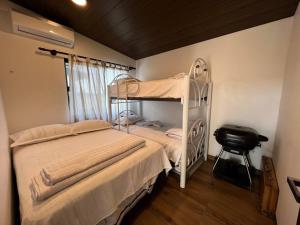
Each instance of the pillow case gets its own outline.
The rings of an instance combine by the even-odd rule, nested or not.
[[[157,120],[158,121],[141,121],[136,123],[136,125],[144,127],[151,127],[162,128],[164,126],[161,122]]]
[[[180,128],[172,128],[168,130],[167,129],[166,134],[167,136],[178,139],[182,139],[182,129]]]
[[[30,144],[42,142],[62,137],[71,135],[70,129],[69,126],[62,124],[54,124],[50,125],[46,125],[32,128],[21,131],[14,134],[10,135],[10,138],[14,141],[11,145],[11,147],[13,147]]]
[[[120,123],[120,125],[125,126],[127,125],[127,121],[128,121],[128,125],[132,125],[139,121],[143,120],[142,118],[136,115],[130,115],[127,117],[128,116],[120,117],[120,122],[119,121],[118,119],[114,121],[115,124],[119,124]]]
[[[85,121],[81,121],[71,124],[70,125],[71,133],[74,135],[82,133],[90,132],[94,131],[107,129],[111,128],[111,124],[103,120],[83,120]]]
[[[143,119],[143,118],[137,115],[134,111],[130,110],[128,110],[128,118],[127,115],[127,111],[125,110],[121,112],[120,113],[120,122],[119,119],[117,119],[113,122],[116,124],[119,124],[123,126],[126,126],[127,125],[127,121],[128,121],[128,125],[132,125],[139,121],[142,121]]]

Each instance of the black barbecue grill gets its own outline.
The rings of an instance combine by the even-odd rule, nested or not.
[[[251,162],[249,158],[249,151],[253,150],[256,146],[261,146],[260,142],[268,141],[268,138],[262,135],[258,134],[258,132],[252,128],[233,125],[225,125],[215,131],[214,135],[218,143],[222,145],[222,148],[217,158],[213,167],[213,172],[218,163],[224,151],[229,152],[233,154],[242,156],[246,167],[249,180],[250,187],[251,187],[252,181],[250,171],[252,167]]]

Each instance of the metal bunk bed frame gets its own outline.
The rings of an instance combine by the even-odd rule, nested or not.
[[[128,74],[121,74],[116,77],[108,87],[109,113],[109,120],[112,124],[112,111],[111,106],[115,100],[117,107],[118,120],[120,121],[120,103],[126,103],[127,119],[128,117],[128,105],[130,100],[147,101],[168,101],[179,102],[183,105],[182,124],[183,135],[182,138],[182,145],[183,149],[179,166],[173,170],[180,175],[180,187],[185,189],[187,178],[201,165],[204,160],[207,161],[207,156],[209,144],[210,123],[212,88],[210,73],[207,63],[201,58],[197,58],[192,65],[188,74],[183,77],[184,88],[183,99],[173,98],[145,98],[129,96],[128,93],[128,85],[136,84],[137,86],[136,91],[139,92],[139,80]],[[126,96],[120,97],[119,88],[121,84],[125,84],[126,92]],[[197,114],[198,118],[193,119],[191,113],[194,110],[204,110],[204,115]],[[111,85],[117,85],[117,96],[111,96],[110,89]],[[129,133],[129,129],[128,118],[127,121],[127,133]],[[194,98],[190,98],[192,93]],[[187,156],[192,154],[192,158]],[[119,124],[119,131],[120,129],[120,122]]]

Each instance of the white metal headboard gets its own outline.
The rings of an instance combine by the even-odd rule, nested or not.
[[[199,79],[204,78],[206,82],[210,82],[210,80],[211,80],[208,66],[204,59],[200,58],[197,58],[191,66],[189,72],[189,76],[194,79]]]

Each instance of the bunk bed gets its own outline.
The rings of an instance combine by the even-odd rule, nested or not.
[[[182,132],[180,158],[179,162],[174,167],[174,171],[180,175],[180,187],[185,188],[187,178],[200,166],[203,161],[207,160],[207,156],[209,140],[210,116],[212,85],[209,69],[207,64],[202,58],[197,58],[190,67],[189,73],[181,73],[167,79],[145,81],[141,81],[128,74],[121,74],[114,79],[108,86],[109,114],[109,120],[113,124],[112,111],[112,106],[114,103],[117,107],[117,120],[120,121],[120,104],[126,104],[127,119],[129,115],[129,104],[134,101],[169,101],[181,103],[183,109],[182,118]],[[131,130],[127,120],[125,125],[127,134]],[[141,131],[136,131],[134,135],[141,135]],[[120,122],[116,129],[121,130]],[[158,139],[154,138],[152,140],[160,142]],[[146,138],[151,139],[148,134]]]

